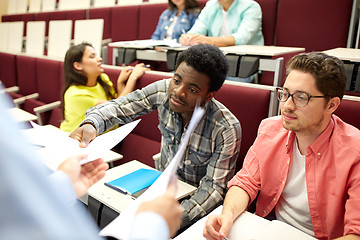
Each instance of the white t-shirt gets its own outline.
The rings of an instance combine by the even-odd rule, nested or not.
[[[305,166],[305,155],[301,155],[301,154],[298,148],[297,142],[295,139],[293,149],[293,158],[290,164],[289,172],[287,180],[284,189],[275,209],[276,217],[279,220],[291,225],[304,232],[314,237],[314,233],[310,214],[307,191],[306,185]]]
[[[172,40],[172,36],[174,28],[178,18],[178,16],[174,16],[173,19],[172,23],[168,26],[165,38],[167,40]]]
[[[228,12],[223,9],[222,10],[223,16],[223,20],[221,29],[220,34],[219,36],[222,37],[229,36],[230,34],[228,23]]]

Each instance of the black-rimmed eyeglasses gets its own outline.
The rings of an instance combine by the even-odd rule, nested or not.
[[[276,88],[277,97],[279,101],[284,102],[286,102],[287,101],[289,97],[291,97],[294,104],[299,107],[305,107],[309,102],[311,98],[327,98],[330,96],[313,96],[307,93],[299,91],[292,94],[289,93],[286,89],[282,88]]]

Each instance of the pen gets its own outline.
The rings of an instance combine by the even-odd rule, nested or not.
[[[115,190],[120,192],[121,193],[125,195],[131,195],[129,192],[124,189],[123,189],[119,187],[117,187],[107,183],[104,183],[105,185]]]

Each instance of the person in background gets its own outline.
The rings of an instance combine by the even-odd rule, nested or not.
[[[159,18],[158,24],[155,31],[152,36],[151,39],[155,40],[174,39],[178,42],[180,35],[188,31],[194,24],[198,16],[200,11],[198,2],[195,0],[168,0],[170,6],[163,12]]]
[[[86,110],[89,108],[105,102],[114,98],[125,95],[134,90],[136,82],[148,69],[144,67],[144,64],[138,64],[134,67],[127,67],[123,68],[118,78],[116,89],[114,87],[108,76],[104,73],[104,69],[102,67],[102,58],[97,55],[91,44],[85,43],[81,43],[81,44],[73,46],[66,52],[64,63],[64,75],[65,81],[63,91],[63,111],[64,121],[60,124],[60,129],[69,132],[71,132],[76,129],[85,117]]]
[[[211,211],[221,203],[227,189],[226,185],[235,173],[235,165],[240,150],[241,134],[241,127],[237,118],[222,104],[213,98],[224,82],[229,66],[226,58],[219,48],[211,45],[200,44],[190,47],[182,52],[177,59],[175,72],[172,78],[158,81],[148,85],[129,94],[88,110],[86,117],[78,129],[69,136],[78,140],[81,147],[86,147],[93,138],[118,124],[122,125],[131,122],[136,118],[157,109],[159,118],[159,128],[162,134],[160,159],[155,160],[155,168],[163,172],[175,155],[179,147],[183,135],[186,131],[195,107],[197,103],[205,109],[205,113],[190,138],[189,143],[177,171],[178,178],[198,188],[188,199],[181,200],[181,204],[184,209],[182,216],[182,230]]]
[[[0,185],[0,239],[12,240],[19,239],[37,240],[58,239],[77,239],[98,240],[102,239],[98,234],[99,229],[86,209],[76,202],[76,197],[80,197],[88,191],[89,187],[98,181],[104,176],[108,166],[101,158],[81,166],[79,162],[87,156],[81,155],[69,158],[60,165],[57,171],[53,172],[43,164],[41,159],[30,144],[26,142],[24,137],[18,129],[24,126],[19,126],[9,114],[7,109],[11,107],[10,97],[5,95],[0,86]],[[182,209],[175,197],[174,186],[169,186],[165,194],[158,197],[153,200],[141,203],[132,225],[131,236],[129,240],[141,239],[146,240],[168,240],[180,226]],[[147,229],[141,232],[137,229]],[[152,219],[144,222],[148,217]]]
[[[261,8],[257,2],[252,0],[209,0],[201,12],[193,27],[188,32],[181,35],[179,42],[183,45],[187,46],[202,43],[211,44],[220,47],[239,45],[264,45],[264,40],[262,32],[262,15]]]
[[[287,71],[287,77],[283,87],[277,89],[277,95],[280,102],[281,116],[277,116],[266,119],[260,125],[257,138],[245,157],[243,167],[228,184],[229,190],[226,195],[223,206],[222,214],[209,217],[205,225],[203,233],[207,239],[223,239],[228,233],[236,217],[243,213],[251,202],[258,196],[256,207],[256,214],[262,217],[268,217],[282,221],[318,239],[360,239],[360,130],[344,122],[333,113],[338,107],[344,94],[346,76],[343,63],[337,58],[321,53],[302,53],[294,57],[288,62]]]

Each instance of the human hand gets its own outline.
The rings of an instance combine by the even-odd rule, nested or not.
[[[79,165],[81,160],[86,159],[87,155],[76,155],[78,156],[71,157],[62,162],[58,168],[60,170],[64,172],[70,179],[75,190],[76,194],[78,198],[84,195],[92,185],[98,181],[105,176],[105,172],[109,167],[107,163],[105,163],[103,159],[98,159],[94,161],[87,163],[83,165]]]
[[[87,147],[90,142],[95,138],[97,133],[95,127],[90,124],[85,124],[75,130],[68,136],[79,141],[79,146],[83,148]]]
[[[181,224],[181,216],[183,209],[179,203],[175,198],[176,190],[176,183],[170,183],[166,192],[162,195],[150,201],[147,201],[140,204],[136,213],[149,211],[154,212],[162,216],[166,221],[168,225],[171,238],[175,235]]]
[[[233,223],[233,221],[232,217],[224,214],[220,215],[210,215],[207,220],[204,227],[203,232],[203,236],[208,240],[221,240],[225,239]]]
[[[149,68],[145,67],[144,63],[140,63],[136,65],[134,66],[136,67],[133,67],[131,74],[129,78],[129,80],[135,80],[135,81],[139,79],[145,72],[146,71],[150,70]]]
[[[202,43],[203,44],[213,44],[213,41],[212,43],[211,38],[204,35],[198,34],[196,34],[192,36],[190,40],[190,45],[194,45]]]
[[[123,67],[119,75],[117,82],[118,86],[120,84],[122,84],[127,81],[129,77],[132,72],[132,67],[128,66],[127,67]]]
[[[180,44],[184,46],[189,46],[193,45],[191,44],[192,36],[193,38],[194,34],[189,33],[185,33],[181,35],[179,39]]]

